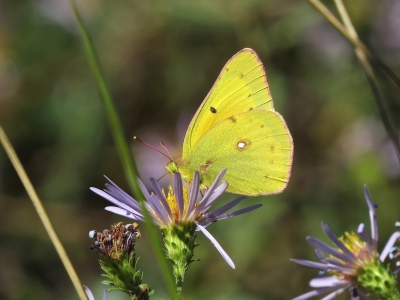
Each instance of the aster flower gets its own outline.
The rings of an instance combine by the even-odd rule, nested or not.
[[[353,232],[349,233],[347,231],[343,237],[338,238],[333,231],[326,223],[322,222],[322,228],[326,234],[336,247],[333,247],[313,237],[307,237],[306,240],[316,248],[315,255],[320,262],[292,259],[295,263],[322,270],[321,276],[310,281],[310,286],[317,289],[292,299],[295,300],[302,300],[328,293],[322,300],[332,299],[348,289],[352,300],[365,299],[400,299],[400,295],[397,286],[396,278],[389,269],[382,264],[389,252],[394,253],[392,246],[400,235],[394,234],[385,247],[380,256],[377,249],[378,231],[376,212],[377,206],[372,201],[367,187],[365,185],[364,190],[366,201],[368,206],[371,223],[371,236],[366,232],[364,224],[360,224],[356,233]]]
[[[188,267],[194,260],[195,237],[195,231],[201,231],[214,245],[229,265],[233,268],[236,268],[232,260],[212,235],[207,231],[206,227],[214,222],[249,212],[262,206],[261,204],[253,205],[230,213],[226,213],[246,198],[241,196],[216,210],[209,212],[210,207],[224,192],[228,186],[227,182],[221,182],[226,170],[222,170],[202,198],[199,192],[200,184],[199,173],[195,171],[191,185],[183,182],[180,173],[176,172],[174,176],[174,188],[169,187],[167,194],[154,178],[149,179],[155,192],[150,194],[139,179],[139,185],[146,200],[145,205],[155,224],[159,226],[163,236],[167,259],[172,263],[178,293],[182,289],[184,275]],[[90,189],[115,205],[104,208],[111,212],[139,221],[144,221],[142,209],[139,203],[106,177],[110,183],[106,183],[106,189],[102,190],[95,188]]]
[[[136,222],[126,225],[121,222],[111,225],[111,229],[106,229],[101,232],[93,230],[89,232],[89,237],[95,240],[91,250],[97,250],[97,257],[101,267],[104,272],[103,276],[107,278],[102,283],[113,287],[105,291],[104,298],[106,300],[108,291],[119,290],[124,292],[136,300],[144,300],[149,299],[149,295],[153,292],[148,285],[142,283],[143,273],[137,269],[137,263],[138,259],[134,251],[135,242],[140,236],[139,226]],[[89,288],[85,287],[85,291],[89,298],[94,300]]]

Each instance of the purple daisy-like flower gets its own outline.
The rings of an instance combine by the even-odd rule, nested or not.
[[[174,188],[170,187],[167,193],[162,189],[154,178],[149,178],[155,193],[149,193],[142,182],[139,179],[139,185],[146,200],[145,205],[155,223],[163,230],[168,230],[177,226],[189,226],[193,225],[196,231],[201,231],[214,245],[229,265],[233,268],[236,267],[231,259],[216,240],[205,228],[213,222],[247,213],[262,206],[261,204],[254,205],[228,213],[226,212],[241,202],[246,197],[240,197],[213,211],[208,212],[214,202],[224,193],[228,186],[228,182],[221,182],[226,170],[223,170],[202,197],[199,192],[200,184],[199,173],[195,171],[191,185],[184,183],[178,171],[174,176]],[[110,183],[106,183],[106,188],[102,190],[92,187],[91,190],[115,205],[104,208],[111,212],[139,221],[144,221],[141,205],[133,198],[106,177]]]
[[[344,236],[339,239],[327,224],[323,222],[322,227],[325,233],[333,243],[334,247],[331,246],[314,237],[307,237],[306,240],[316,248],[315,255],[320,262],[316,262],[296,259],[292,259],[295,263],[322,270],[322,276],[310,280],[310,286],[316,289],[295,298],[292,300],[303,300],[324,294],[329,294],[320,299],[327,300],[332,299],[347,290],[350,290],[350,296],[352,300],[366,299],[400,299],[395,278],[390,270],[386,267],[382,263],[391,250],[393,246],[400,234],[394,234],[385,247],[380,256],[377,250],[378,232],[376,213],[377,204],[373,203],[366,185],[364,188],[365,198],[368,206],[371,223],[371,236],[366,232],[364,224],[360,224],[356,233],[352,232],[350,233],[346,232]],[[331,275],[326,277],[323,275]]]

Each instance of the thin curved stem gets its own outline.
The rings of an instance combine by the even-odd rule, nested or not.
[[[87,297],[83,289],[83,287],[61,242],[46,212],[44,207],[35,190],[21,163],[12,146],[3,129],[0,124],[0,140],[9,158],[13,165],[25,188],[35,208],[40,219],[64,266],[81,300],[87,300]]]
[[[388,133],[394,144],[397,155],[400,163],[400,144],[394,127],[391,121],[387,106],[385,105],[376,80],[374,74],[373,70],[368,60],[365,52],[357,46],[355,48],[355,52],[359,60],[363,67],[364,71],[373,93],[379,110],[382,121]],[[337,7],[340,15],[346,28],[349,35],[353,38],[358,40],[358,36],[345,7],[342,0],[334,0]]]
[[[347,30],[345,26],[331,13],[327,7],[318,0],[307,0],[313,7],[325,17],[327,21],[331,23],[342,35],[344,35],[347,40],[352,43],[354,47],[361,49],[370,60],[376,65],[377,69],[383,73],[383,74],[389,78],[396,87],[400,89],[400,78],[388,67],[367,48],[358,38],[351,35]]]

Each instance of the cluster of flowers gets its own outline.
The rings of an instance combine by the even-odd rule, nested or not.
[[[221,181],[227,170],[223,170],[202,197],[200,190],[200,178],[199,173],[195,171],[191,185],[183,182],[180,173],[174,173],[174,187],[169,189],[167,194],[154,178],[149,178],[155,192],[150,194],[139,179],[139,185],[145,198],[145,208],[150,214],[154,222],[160,229],[164,237],[165,253],[169,261],[173,261],[173,272],[176,279],[176,285],[179,293],[182,287],[184,275],[189,265],[194,261],[193,256],[194,248],[198,245],[194,243],[196,231],[201,231],[211,242],[230,266],[235,269],[233,261],[217,241],[205,228],[214,222],[244,214],[261,207],[261,203],[231,212],[228,212],[246,198],[240,197],[213,211],[209,211],[211,207],[227,188],[229,183]],[[94,249],[98,249],[101,257],[100,264],[104,270],[107,264],[111,265],[113,274],[118,273],[115,261],[115,257],[121,257],[121,253],[129,253],[128,249],[133,248],[131,245],[138,233],[136,223],[131,227],[126,227],[119,223],[110,229],[101,233],[92,230],[88,236],[95,239]],[[105,207],[107,211],[138,221],[145,221],[141,204],[107,178],[108,182],[104,190],[94,188],[90,189],[116,206]],[[129,282],[130,286],[119,284],[117,288],[130,294],[139,286],[141,282]],[[124,274],[118,274],[118,282],[123,282],[122,278],[130,275]],[[90,291],[86,289],[89,299],[93,297]],[[117,286],[109,281],[104,283]],[[132,270],[136,274],[136,265]],[[117,259],[119,264],[121,260]]]
[[[394,233],[380,255],[377,249],[378,233],[376,213],[377,206],[372,201],[368,190],[365,186],[365,195],[371,221],[371,235],[366,232],[364,224],[359,225],[357,232],[350,232],[339,238],[326,223],[322,222],[322,229],[334,245],[333,247],[314,237],[306,237],[307,241],[316,248],[315,254],[319,262],[291,259],[296,263],[321,270],[319,277],[311,280],[310,285],[314,290],[292,300],[303,300],[326,294],[321,300],[330,300],[348,289],[351,300],[366,299],[400,299],[400,295],[397,287],[396,274],[400,268],[393,273],[383,263],[386,257],[394,259],[400,256],[400,248],[394,246],[400,236],[400,232]],[[195,171],[191,185],[185,184],[178,172],[174,176],[174,187],[169,189],[166,194],[154,178],[149,179],[155,192],[150,194],[139,179],[139,184],[146,201],[144,205],[155,223],[160,229],[164,239],[166,257],[173,262],[173,271],[179,293],[182,287],[184,275],[190,263],[194,261],[195,231],[201,231],[212,243],[231,267],[235,268],[233,261],[209,232],[206,227],[216,221],[244,214],[261,207],[261,204],[254,205],[228,213],[228,211],[240,203],[246,197],[240,197],[213,211],[210,211],[211,206],[227,189],[229,183],[221,181],[227,170],[223,170],[202,197],[200,190],[199,174]],[[124,292],[138,299],[148,299],[151,294],[150,288],[141,282],[143,273],[136,270],[136,261],[134,251],[134,243],[140,236],[137,222],[126,226],[118,222],[109,229],[102,232],[90,231],[89,236],[95,240],[93,248],[98,250],[100,264],[109,280],[102,282]],[[138,201],[134,199],[107,178],[109,182],[104,190],[92,188],[90,189],[115,205],[104,208],[109,211],[137,221],[144,221],[142,207]],[[84,287],[89,299],[94,299],[89,289]],[[107,290],[103,296],[107,300]]]
[[[306,240],[316,248],[315,255],[320,262],[316,262],[304,260],[292,259],[296,263],[321,270],[320,276],[311,280],[309,285],[317,289],[292,299],[295,300],[302,300],[328,293],[322,300],[329,300],[349,289],[351,300],[366,299],[387,299],[393,300],[400,299],[399,291],[397,286],[396,275],[397,271],[391,272],[389,268],[382,263],[388,255],[392,259],[397,258],[400,252],[398,247],[394,246],[400,236],[400,232],[393,233],[380,255],[377,248],[378,236],[378,227],[376,213],[377,206],[372,200],[369,191],[365,185],[364,190],[365,198],[368,206],[371,225],[371,235],[366,232],[365,225],[361,223],[356,232],[345,233],[344,237],[338,238],[329,225],[324,222],[322,224],[322,229],[335,246],[335,248],[314,237],[307,237]]]

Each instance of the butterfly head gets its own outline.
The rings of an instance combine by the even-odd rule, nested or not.
[[[173,175],[177,172],[181,173],[181,177],[184,181],[188,182],[191,182],[193,178],[192,177],[192,172],[188,169],[187,164],[187,162],[179,158],[177,159],[171,160],[165,167],[165,168],[168,172],[169,173]]]
[[[178,171],[178,166],[176,162],[174,161],[170,161],[165,167],[165,168],[169,173],[174,174]]]

